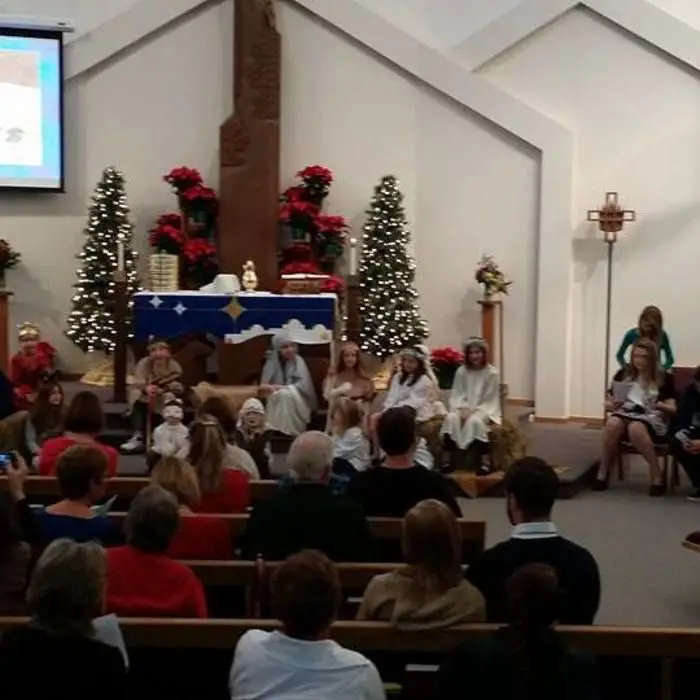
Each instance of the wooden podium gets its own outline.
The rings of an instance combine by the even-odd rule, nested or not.
[[[0,289],[0,369],[3,373],[7,374],[9,370],[9,359],[10,355],[9,350],[9,300],[14,293],[5,289]]]

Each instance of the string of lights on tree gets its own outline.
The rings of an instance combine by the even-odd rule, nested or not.
[[[402,202],[403,198],[397,179],[392,176],[385,176],[375,190],[363,231],[363,243],[359,274],[361,292],[360,303],[360,315],[361,327],[360,338],[362,350],[382,359],[395,354],[403,348],[421,344],[428,336],[427,322],[420,315],[417,292],[414,286],[416,264],[406,250],[411,238]]]
[[[124,267],[126,275],[126,292],[130,308],[133,294],[141,289],[137,269],[137,254],[133,249],[133,229],[126,197],[124,176],[117,169],[110,167],[105,170],[93,194],[87,225],[84,231],[85,241],[82,250],[78,256],[79,262],[72,300],[72,308],[67,321],[66,336],[83,351],[111,353],[115,349],[116,330],[114,315],[115,307],[115,285],[114,274],[118,268],[118,243],[123,243]]]

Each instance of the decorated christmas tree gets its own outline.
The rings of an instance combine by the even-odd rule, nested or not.
[[[68,318],[66,336],[83,351],[111,353],[115,348],[116,330],[114,317],[115,303],[115,287],[114,274],[121,263],[126,274],[128,300],[140,287],[136,268],[137,256],[133,249],[133,226],[130,220],[123,175],[113,167],[105,170],[92,196],[83,248],[78,257],[80,261],[72,301],[72,309]]]
[[[396,177],[385,176],[375,190],[364,228],[361,263],[359,269],[361,292],[360,310],[362,350],[382,359],[395,354],[403,348],[422,343],[428,335],[427,324],[420,314],[418,306],[418,295],[414,287],[415,263],[407,251],[410,235],[402,203],[403,198]]]

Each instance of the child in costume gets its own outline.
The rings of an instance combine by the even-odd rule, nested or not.
[[[149,412],[153,413],[159,420],[165,406],[165,399],[168,394],[180,398],[185,391],[181,382],[182,368],[171,356],[169,345],[163,341],[155,341],[150,344],[147,356],[138,362],[133,373],[134,379],[129,398],[131,407],[131,414],[134,432],[130,439],[120,447],[126,453],[143,452]]]
[[[166,399],[162,415],[164,422],[153,430],[152,451],[163,457],[174,457],[184,458],[189,450],[188,429],[183,423],[184,412],[182,400],[169,395]]]
[[[642,311],[639,317],[637,327],[629,329],[625,334],[616,355],[617,363],[623,368],[627,366],[629,362],[626,358],[627,350],[635,345],[640,338],[646,338],[654,342],[657,346],[662,367],[666,370],[670,370],[673,366],[675,361],[667,332],[663,329],[663,316],[659,308],[655,306],[646,306]]]
[[[234,434],[236,445],[251,455],[257,467],[261,479],[271,479],[270,461],[272,457],[270,442],[271,431],[268,425],[264,406],[258,398],[248,398],[243,404],[238,415],[237,427]]]
[[[55,355],[55,349],[49,343],[42,341],[39,327],[35,324],[27,322],[18,326],[18,338],[20,345],[19,351],[12,356],[10,363],[10,380],[13,386],[13,391],[16,410],[26,410],[35,402],[39,388],[55,371],[54,363]]]

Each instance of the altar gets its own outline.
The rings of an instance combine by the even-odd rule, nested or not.
[[[306,345],[330,344],[337,329],[337,312],[338,302],[336,294],[281,295],[264,292],[242,292],[231,294],[184,291],[161,293],[145,291],[133,296],[133,324],[135,340],[146,341],[154,338],[172,340],[191,334],[205,334],[221,339],[227,344],[240,344],[252,339],[285,331],[295,343]]]

